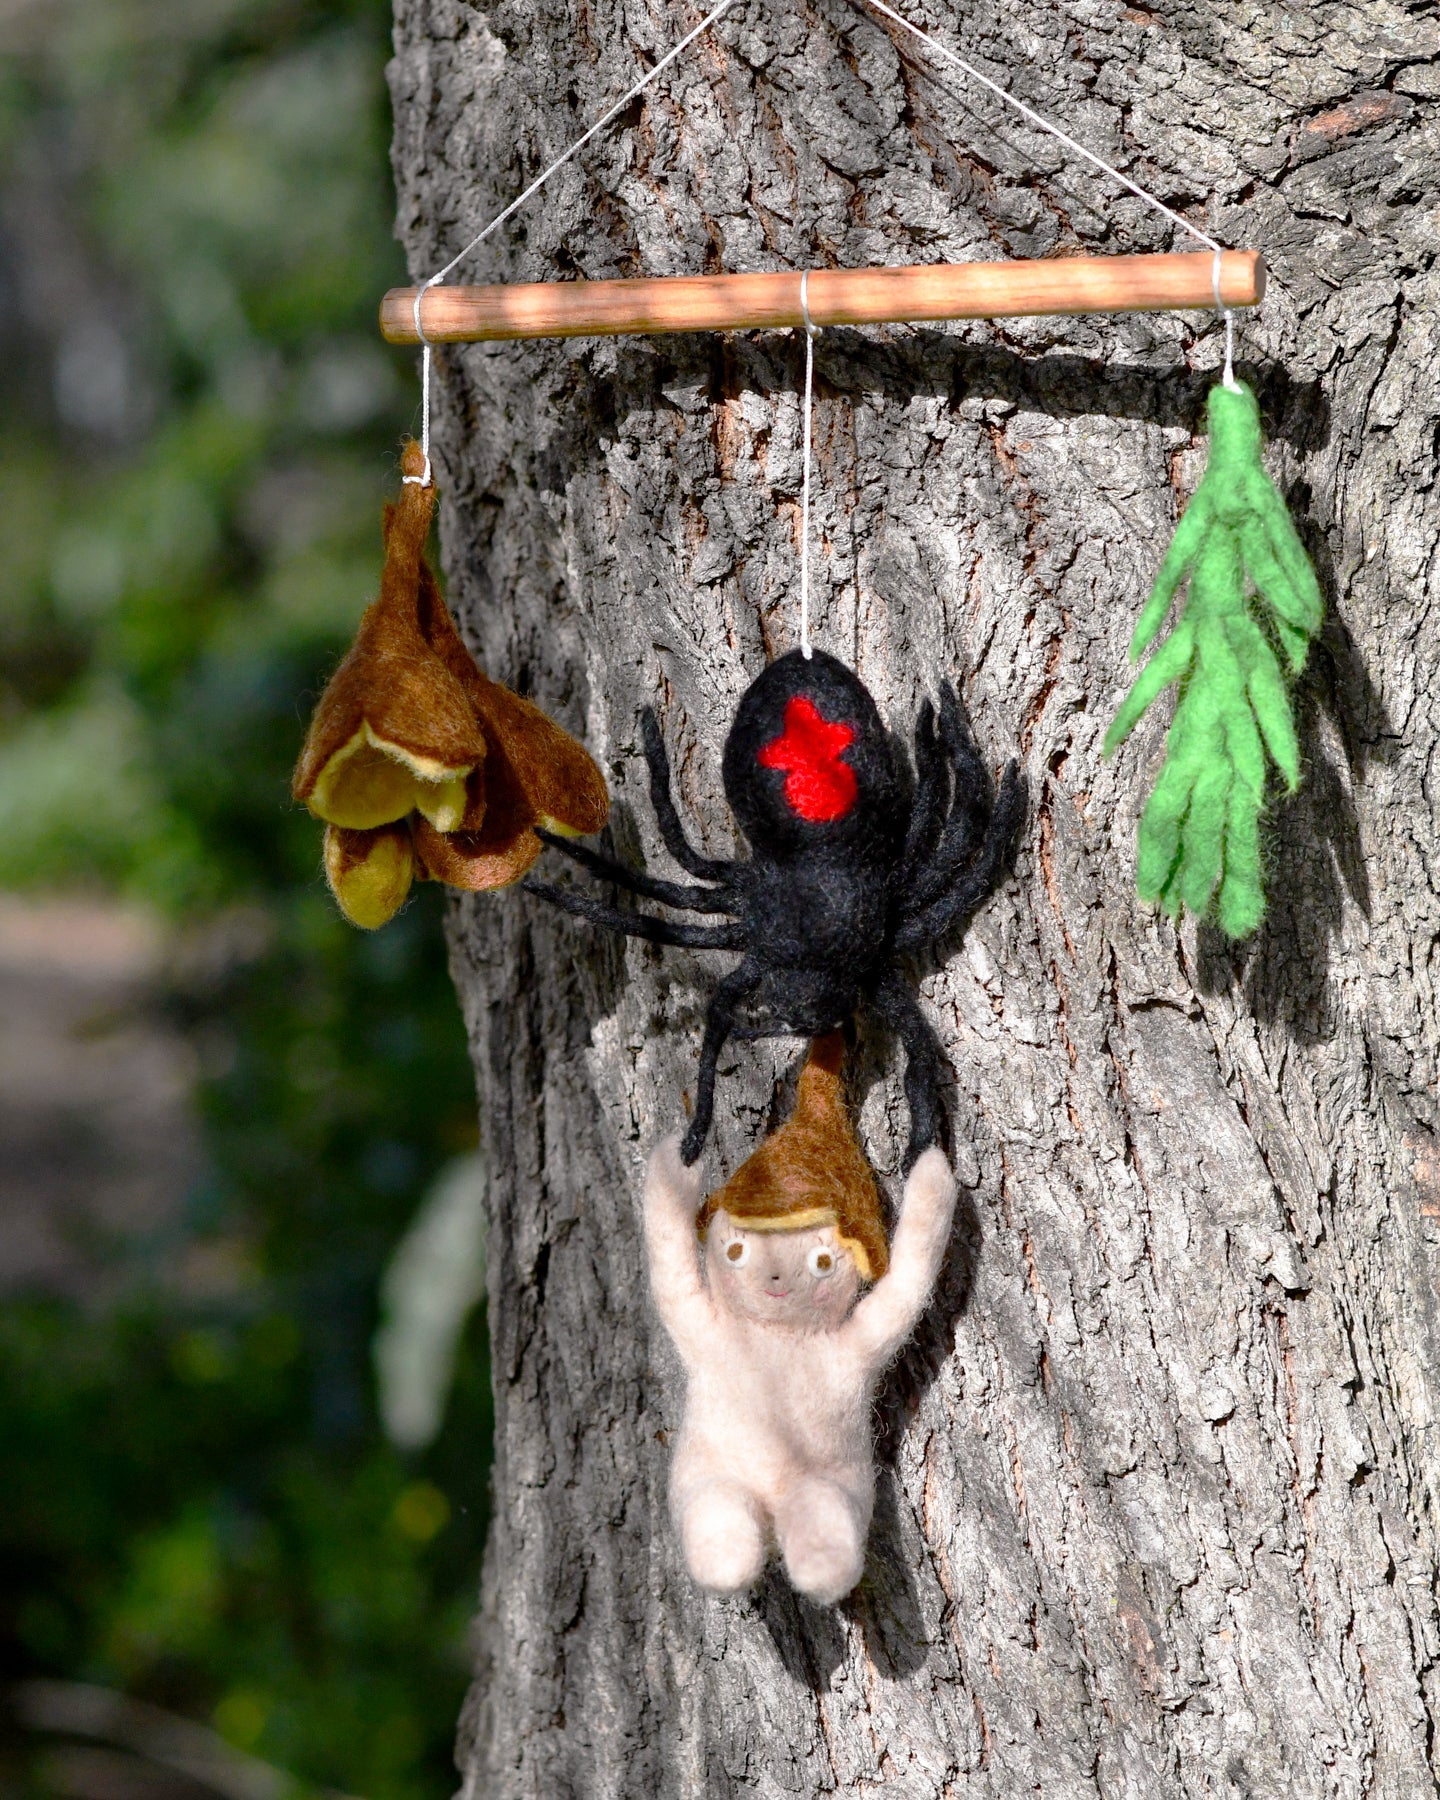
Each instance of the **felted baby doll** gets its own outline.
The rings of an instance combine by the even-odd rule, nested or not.
[[[652,1288],[659,1313],[685,1367],[688,1390],[672,1468],[670,1502],[687,1566],[698,1584],[724,1594],[744,1589],[758,1579],[773,1540],[794,1588],[818,1604],[833,1604],[851,1591],[861,1577],[875,1489],[869,1413],[879,1376],[907,1338],[928,1302],[950,1233],[956,1185],[943,1151],[932,1146],[919,1157],[907,1177],[893,1245],[887,1250],[877,1188],[846,1111],[841,1086],[842,1038],[837,1032],[816,1041],[800,1079],[794,1115],[708,1200],[698,1167],[681,1162],[679,1135],[662,1142],[650,1156],[645,1192],[645,1230]]]

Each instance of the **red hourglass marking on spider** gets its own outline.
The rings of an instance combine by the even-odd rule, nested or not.
[[[846,816],[859,793],[856,773],[840,755],[856,738],[855,728],[845,723],[828,723],[808,697],[794,696],[786,703],[783,732],[760,749],[757,759],[761,766],[785,771],[784,796],[791,809],[804,821],[816,823],[831,822]]]

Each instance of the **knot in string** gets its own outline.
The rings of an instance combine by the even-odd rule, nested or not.
[[[1221,290],[1222,251],[1217,245],[1212,266],[1212,286],[1216,307],[1223,317],[1225,329],[1225,351],[1222,382],[1228,391],[1239,391],[1239,385],[1235,378],[1233,366],[1235,338],[1235,317],[1233,311],[1224,305]]]
[[[431,277],[417,289],[413,310],[416,333],[422,346],[422,425],[421,446],[424,464],[421,474],[403,477],[403,484],[414,484],[429,488],[433,480],[430,453],[431,408],[430,403],[432,347],[425,333],[422,321],[422,303],[425,295],[437,277]]]

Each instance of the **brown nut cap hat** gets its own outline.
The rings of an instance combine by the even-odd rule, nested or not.
[[[702,1236],[715,1212],[723,1210],[746,1230],[803,1230],[831,1224],[865,1280],[878,1280],[888,1268],[888,1246],[877,1183],[859,1142],[845,1102],[841,1073],[844,1053],[843,1035],[837,1031],[814,1040],[799,1080],[794,1111],[784,1125],[767,1137],[726,1183],[707,1198],[696,1220]]]

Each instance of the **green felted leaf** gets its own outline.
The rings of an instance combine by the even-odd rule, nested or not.
[[[1215,909],[1222,929],[1236,937],[1256,928],[1265,910],[1258,827],[1272,761],[1291,791],[1299,781],[1300,759],[1287,682],[1303,666],[1322,619],[1321,590],[1281,496],[1265,469],[1258,403],[1247,386],[1213,388],[1208,401],[1210,448],[1206,472],[1179,526],[1133,634],[1131,659],[1143,653],[1162,626],[1175,594],[1188,582],[1179,617],[1128,692],[1105,738],[1105,753],[1113,753],[1164,688],[1177,683],[1180,691],[1159,778],[1140,819],[1137,850],[1137,890],[1178,918],[1182,906],[1201,916]],[[1272,630],[1290,667],[1284,668],[1261,624]]]
[[[1282,619],[1276,618],[1272,623],[1286,653],[1292,675],[1301,672],[1308,657],[1310,637],[1302,627],[1292,625]]]
[[[1180,892],[1184,905],[1194,912],[1203,914],[1221,876],[1228,802],[1233,780],[1223,760],[1216,760],[1197,780],[1182,831],[1182,864],[1180,872]]]
[[[1225,873],[1219,896],[1219,916],[1222,929],[1231,937],[1243,937],[1258,927],[1265,909],[1258,831],[1259,809],[1253,799],[1237,789],[1232,790],[1225,845]]]
[[[1181,699],[1166,742],[1166,763],[1143,812],[1138,833],[1137,886],[1143,900],[1163,902],[1180,868],[1182,830],[1196,784],[1213,752],[1202,727]]]
[[[1178,586],[1187,573],[1188,566],[1203,537],[1209,519],[1210,503],[1197,492],[1181,519],[1170,547],[1133,634],[1129,650],[1130,661],[1138,661],[1162,624]]]
[[[1277,506],[1265,515],[1264,526],[1272,550],[1300,603],[1302,615],[1295,621],[1312,637],[1318,634],[1323,620],[1323,599],[1313,566],[1277,491]]]
[[[1236,782],[1249,790],[1256,798],[1257,804],[1263,802],[1267,779],[1268,768],[1265,744],[1249,700],[1248,689],[1243,689],[1224,713],[1226,757]]]
[[[1270,535],[1258,521],[1248,520],[1240,528],[1240,542],[1246,567],[1261,599],[1271,610],[1277,623],[1289,626],[1296,635],[1294,639],[1300,658],[1294,669],[1298,673],[1308,655],[1309,642],[1314,630],[1310,622],[1312,615],[1307,597],[1299,591],[1276,555]],[[1291,645],[1287,641],[1287,655]]]
[[[1242,613],[1227,621],[1226,628],[1246,673],[1247,693],[1268,752],[1281,771],[1289,791],[1294,792],[1299,780],[1299,748],[1282,670],[1268,641],[1250,616]]]
[[[1182,621],[1138,676],[1109,730],[1104,743],[1104,753],[1108,755],[1121,743],[1155,697],[1165,688],[1185,675],[1191,655],[1194,639],[1194,628]]]
[[[1161,899],[1179,866],[1181,827],[1190,796],[1191,784],[1189,780],[1180,780],[1171,785],[1177,791],[1163,799],[1158,784],[1144,811],[1137,836],[1137,888],[1142,899],[1151,902]]]

